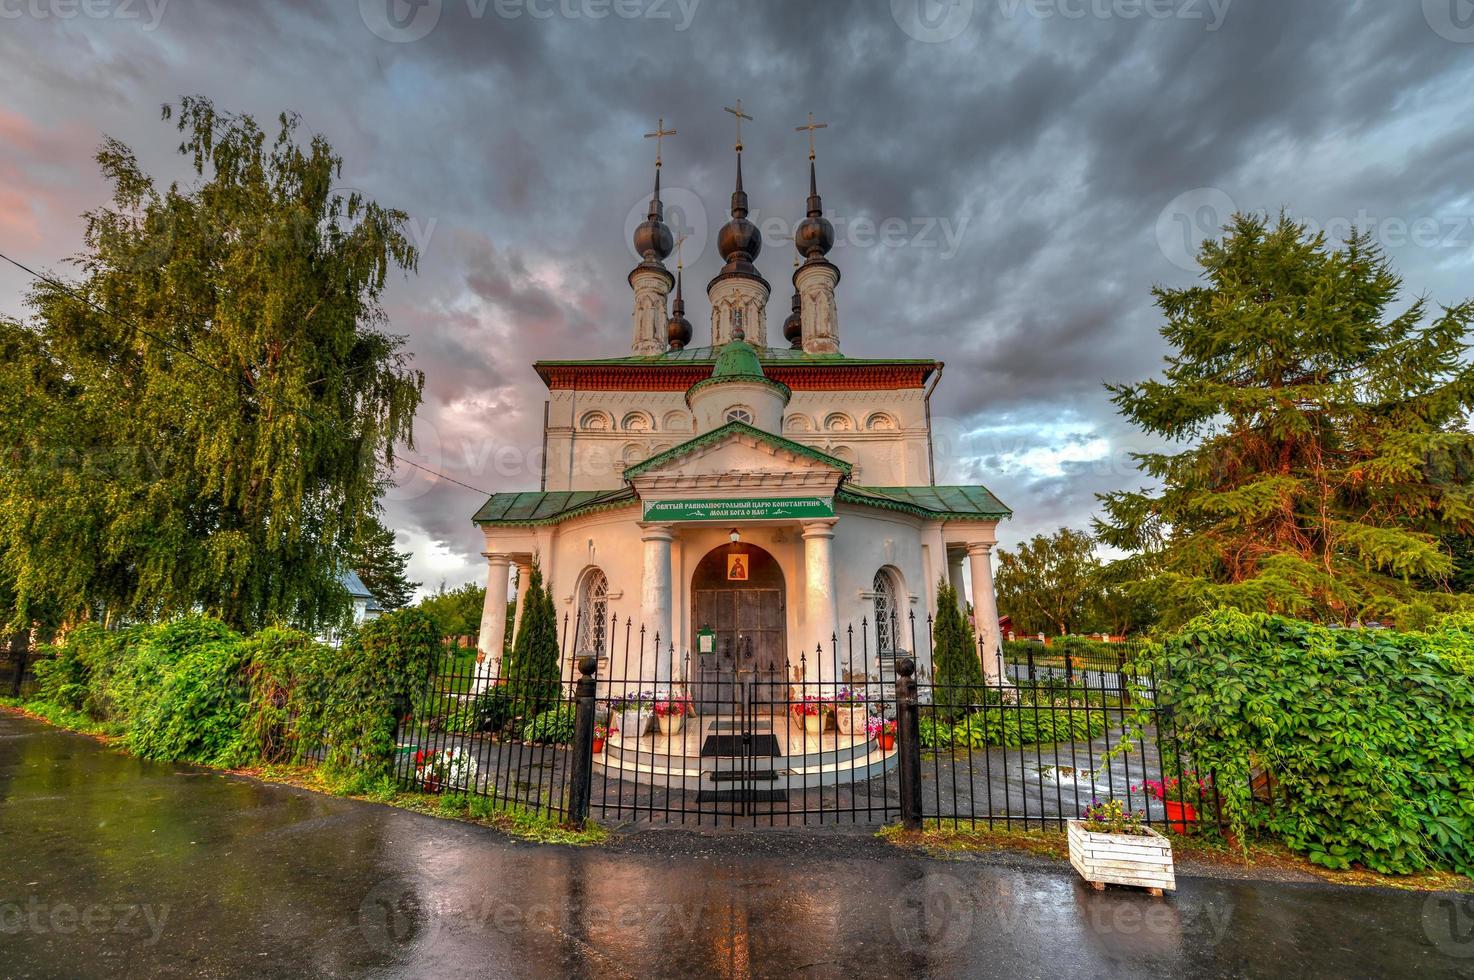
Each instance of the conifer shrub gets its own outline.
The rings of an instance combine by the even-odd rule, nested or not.
[[[503,660],[500,683],[517,702],[515,712],[519,717],[532,718],[558,702],[561,690],[561,676],[556,610],[551,592],[545,585],[539,565],[534,563],[529,581],[529,589],[520,629],[509,654]]]
[[[937,717],[952,722],[964,717],[976,703],[980,703],[984,678],[978,646],[972,627],[961,613],[955,591],[944,577],[939,583],[937,599],[938,611],[933,627],[933,663],[934,681],[933,700]]]

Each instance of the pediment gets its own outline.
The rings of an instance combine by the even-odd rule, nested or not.
[[[640,492],[663,487],[774,487],[832,489],[849,473],[849,465],[812,448],[739,423],[730,424],[677,446],[627,470],[625,475]]]

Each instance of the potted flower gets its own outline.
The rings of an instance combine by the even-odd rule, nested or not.
[[[847,686],[840,689],[835,699],[833,708],[838,731],[843,734],[852,735],[866,732],[866,721],[868,713],[866,692]]]
[[[830,708],[829,702],[825,698],[814,696],[805,696],[799,701],[793,703],[793,711],[796,716],[802,719],[806,733],[811,734],[820,734],[824,730]]]
[[[894,748],[896,733],[896,721],[876,716],[870,718],[867,723],[866,730],[869,738],[876,741],[881,751],[886,753]]]
[[[1144,792],[1161,802],[1172,830],[1179,834],[1186,834],[1190,824],[1196,822],[1198,815],[1194,806],[1185,801],[1184,785],[1195,783],[1199,791],[1208,789],[1206,780],[1197,780],[1194,773],[1186,773],[1183,778],[1171,776],[1158,780],[1148,780],[1139,786],[1132,787],[1134,792]]]
[[[623,739],[631,740],[639,738],[648,728],[652,717],[651,706],[656,698],[653,691],[635,691],[626,693],[612,702],[612,711],[618,715],[617,729]]]
[[[667,697],[655,701],[654,710],[661,734],[669,736],[682,732],[685,717],[693,712],[693,706],[687,697],[681,695]]]
[[[1071,864],[1083,878],[1099,891],[1108,883],[1145,887],[1155,896],[1166,890],[1175,890],[1175,879],[1171,845],[1167,838],[1142,824],[1143,814],[1139,811],[1130,813],[1119,800],[1100,801],[1094,798],[1080,818],[1068,822],[1068,838]]]
[[[594,755],[598,755],[603,753],[605,748],[606,742],[610,733],[610,725],[606,723],[598,725],[594,728],[593,746],[592,750]]]

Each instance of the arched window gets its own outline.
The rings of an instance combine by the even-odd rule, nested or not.
[[[728,409],[725,416],[725,422],[740,422],[751,425],[753,422],[753,414],[751,410],[744,406],[735,406]]]
[[[870,415],[866,423],[866,428],[872,431],[894,431],[898,428],[895,418],[887,413],[881,412],[877,412]]]
[[[648,432],[654,427],[651,417],[643,412],[631,412],[625,416],[622,422],[622,429],[631,432]]]
[[[847,415],[843,413],[838,412],[829,414],[826,418],[824,424],[825,429],[829,431],[840,432],[846,432],[853,431],[854,427],[853,420]]]
[[[575,652],[575,657],[590,656],[604,658],[606,651],[608,616],[608,579],[601,570],[595,568],[586,573],[582,581],[578,596],[578,630]]]
[[[878,654],[887,657],[894,656],[897,649],[896,634],[901,629],[900,614],[897,603],[897,591],[893,577],[884,569],[879,569],[873,579],[873,611],[877,640],[876,645]]]
[[[609,431],[611,427],[611,419],[607,414],[601,411],[591,411],[584,414],[580,421],[580,428],[591,431]]]

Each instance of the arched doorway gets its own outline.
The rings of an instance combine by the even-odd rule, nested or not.
[[[692,624],[696,630],[711,629],[715,635],[712,652],[693,651],[694,696],[704,713],[728,713],[742,700],[742,682],[752,682],[753,699],[764,702],[787,697],[778,688],[786,682],[786,586],[780,563],[764,549],[747,543],[737,543],[712,549],[697,565],[691,582]]]

